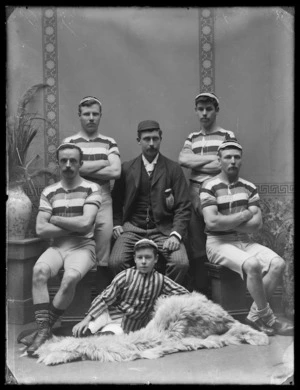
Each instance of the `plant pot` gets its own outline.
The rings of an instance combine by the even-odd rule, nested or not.
[[[23,189],[22,185],[11,185],[8,189],[8,198],[6,206],[7,220],[7,239],[11,241],[12,240],[22,240],[25,238],[32,211],[32,203],[30,199],[26,194]]]

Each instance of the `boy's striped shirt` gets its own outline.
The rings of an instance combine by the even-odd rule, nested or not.
[[[249,206],[255,206],[259,207],[259,195],[256,186],[252,183],[244,179],[240,178],[234,183],[229,185],[225,183],[217,176],[208,180],[203,183],[200,193],[201,208],[214,205],[217,206],[219,212],[224,215],[230,215],[248,209]],[[234,230],[218,232],[219,231],[210,231],[206,230],[207,235],[220,235],[234,233]]]
[[[80,185],[71,190],[65,190],[60,182],[54,183],[43,190],[40,198],[39,211],[47,212],[54,216],[72,217],[83,215],[83,209],[85,204],[94,204],[99,208],[102,201],[101,194],[101,190],[98,184],[82,179]],[[93,227],[90,232],[86,233],[83,237],[89,238],[93,238]]]
[[[134,267],[122,271],[117,274],[109,286],[99,295],[94,299],[88,312],[94,319],[100,316],[107,309],[112,319],[118,319],[122,318],[122,327],[125,333],[129,333],[131,331],[135,331],[145,326],[149,322],[151,313],[158,297],[162,295],[178,295],[190,293],[186,289],[169,278],[154,270],[148,274],[144,274],[140,272]]]

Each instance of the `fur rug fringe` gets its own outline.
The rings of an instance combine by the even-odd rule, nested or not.
[[[253,345],[267,345],[269,341],[267,335],[237,321],[231,316],[219,305],[214,303],[198,292],[179,296],[161,297],[157,300],[153,317],[146,327],[138,331],[120,335],[92,336],[86,338],[60,337],[54,336],[43,344],[36,352],[38,356],[38,362],[50,365],[65,363],[77,360],[96,360],[102,362],[114,362],[129,361],[139,359],[156,359],[165,355],[181,351],[188,351],[202,349],[220,348],[228,345],[246,343]]]

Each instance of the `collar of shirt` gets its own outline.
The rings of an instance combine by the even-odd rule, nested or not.
[[[143,273],[139,271],[136,267],[137,266],[132,267],[143,277],[145,278],[148,277],[152,276],[156,271],[155,268],[151,269],[153,270],[148,273]]]
[[[94,137],[93,138],[89,138],[86,134],[81,131],[80,134],[79,132],[80,137],[84,138],[86,141],[93,141],[100,137],[100,133],[96,133],[98,134]]]
[[[142,155],[142,159],[146,170],[148,173],[149,174],[154,170],[155,166],[157,163],[158,158],[159,156],[159,152],[151,163],[143,156],[145,155]]]

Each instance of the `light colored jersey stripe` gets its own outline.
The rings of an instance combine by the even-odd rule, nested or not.
[[[230,215],[248,209],[249,206],[253,205],[259,207],[259,195],[256,186],[252,183],[244,179],[240,178],[234,183],[229,185],[221,181],[219,177],[215,177],[208,180],[203,183],[200,193],[200,200],[202,209],[209,206],[217,206],[218,212],[224,215]],[[220,235],[236,232],[232,230],[225,232],[216,232],[218,231],[211,232],[206,229],[206,233],[209,235]]]
[[[216,132],[206,134],[202,131],[190,133],[186,140],[184,144],[183,149],[189,150],[196,154],[205,155],[216,155],[218,147],[224,140],[227,134],[231,137],[235,137],[234,132],[220,128]],[[192,169],[191,171],[190,180],[193,182],[202,183],[207,180],[213,176],[209,174],[200,172]]]
[[[45,188],[42,193],[40,198],[39,211],[49,212],[52,215],[71,217],[83,215],[83,209],[86,204],[94,204],[99,208],[102,201],[101,194],[101,190],[98,184],[82,179],[82,180],[79,186],[71,190],[66,190],[62,187],[61,182],[56,183]],[[83,236],[87,238],[92,238],[93,236],[94,227]]]
[[[112,154],[120,155],[120,153],[116,142],[113,138],[100,134],[92,140],[90,140],[84,137],[79,133],[78,134],[68,137],[63,140],[64,143],[75,143],[82,149],[83,153],[83,161],[97,161],[108,160],[108,156]],[[87,176],[83,176],[86,180],[92,181],[100,185],[102,189],[103,193],[110,193],[110,184],[109,180],[98,180],[94,178]]]

